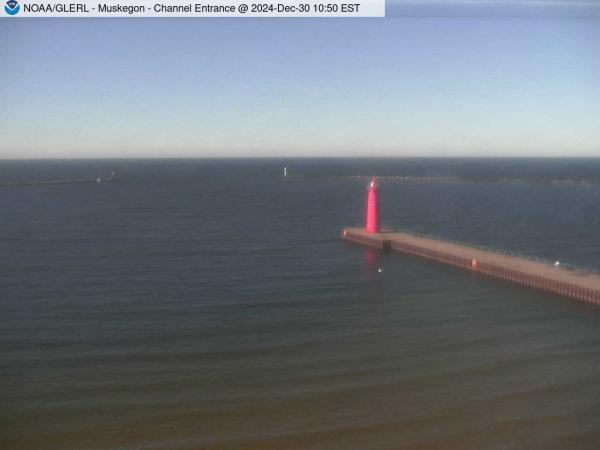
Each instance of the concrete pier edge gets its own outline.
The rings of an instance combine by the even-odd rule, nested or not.
[[[437,262],[516,284],[564,296],[595,305],[600,307],[600,275],[587,271],[574,271],[546,262],[539,261],[433,238],[420,236],[406,232],[396,231],[384,231],[377,233],[371,233],[359,228],[343,228],[341,239],[382,251],[395,251]]]

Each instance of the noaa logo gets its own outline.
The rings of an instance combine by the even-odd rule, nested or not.
[[[20,10],[20,5],[19,5],[17,0],[8,0],[5,5],[4,8],[5,12],[9,15],[16,15]]]

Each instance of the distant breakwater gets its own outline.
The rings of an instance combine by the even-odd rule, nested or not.
[[[41,186],[53,185],[72,184],[95,183],[115,182],[120,180],[113,176],[109,177],[85,178],[70,179],[48,180],[19,181],[16,182],[0,183],[0,188],[13,187]]]
[[[289,174],[281,178],[300,179],[343,180],[359,180],[357,181],[369,180],[375,177],[379,180],[402,182],[437,182],[492,183],[521,183],[538,184],[561,185],[600,185],[600,180],[578,179],[556,179],[534,178],[506,177],[473,177],[451,176],[413,176],[391,175],[315,175]]]

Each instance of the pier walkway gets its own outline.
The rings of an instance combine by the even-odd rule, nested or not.
[[[424,258],[521,285],[569,297],[600,306],[600,275],[591,272],[570,270],[553,264],[505,254],[436,239],[419,236],[404,232],[391,232],[367,233],[364,229],[354,228],[345,228],[342,233],[342,239],[384,251],[392,250]]]

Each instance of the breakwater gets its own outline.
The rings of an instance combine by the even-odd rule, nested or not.
[[[113,176],[101,178],[102,177],[92,178],[63,179],[53,180],[43,180],[23,181],[3,183],[0,183],[0,187],[15,187],[38,186],[56,185],[65,184],[72,184],[95,183],[112,182],[119,181],[119,179]]]
[[[388,232],[370,233],[358,228],[347,228],[342,231],[342,239],[384,251],[391,250],[423,258],[512,283],[568,297],[600,306],[600,275],[589,271],[567,269],[554,264],[501,253],[437,239],[419,236],[404,232]]]

